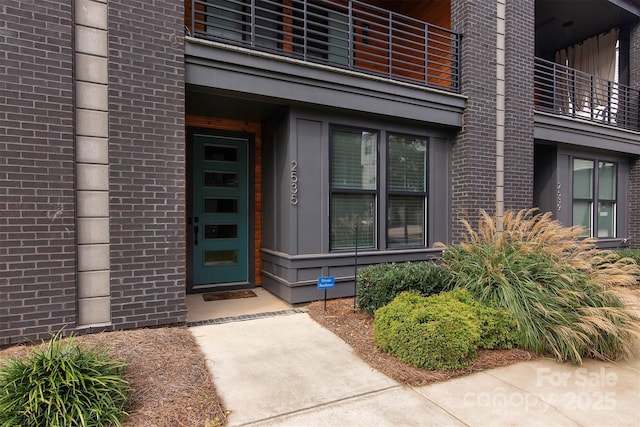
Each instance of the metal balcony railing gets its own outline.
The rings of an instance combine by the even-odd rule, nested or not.
[[[450,30],[357,1],[300,0],[192,0],[190,31],[194,37],[235,45],[308,61],[441,89],[457,93],[459,89],[459,56],[460,36]]]
[[[636,131],[640,130],[640,90],[599,78],[572,68],[539,58],[535,58],[535,110],[577,118]]]

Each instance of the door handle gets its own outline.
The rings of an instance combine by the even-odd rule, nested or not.
[[[197,246],[198,244],[198,236],[199,228],[198,226],[194,226],[194,245]]]

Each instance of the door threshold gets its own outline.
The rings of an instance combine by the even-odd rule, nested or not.
[[[191,286],[187,291],[188,294],[222,291],[232,290],[247,289],[252,289],[256,287],[255,285],[249,282],[229,282],[225,283],[201,284]]]

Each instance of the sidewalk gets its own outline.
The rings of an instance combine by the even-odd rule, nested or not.
[[[204,352],[216,386],[226,408],[231,411],[226,426],[487,426],[640,426],[640,360],[618,364],[588,361],[581,367],[557,363],[553,360],[541,359],[490,370],[439,383],[413,388],[402,385],[374,370],[356,356],[351,348],[339,338],[312,320],[308,315],[286,307],[281,310],[226,319],[218,323],[194,326],[190,329]]]

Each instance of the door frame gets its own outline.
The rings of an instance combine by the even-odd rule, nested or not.
[[[186,202],[186,229],[185,240],[187,252],[187,263],[186,267],[187,285],[186,290],[188,294],[215,291],[254,288],[256,283],[255,270],[255,214],[256,210],[255,201],[255,151],[256,137],[254,133],[241,130],[237,131],[193,126],[188,126],[186,142],[186,174],[185,178]],[[248,282],[241,282],[193,285],[193,262],[194,258],[193,247],[194,225],[192,220],[193,216],[193,143],[195,134],[201,135],[242,138],[247,140],[247,202],[247,270]]]

